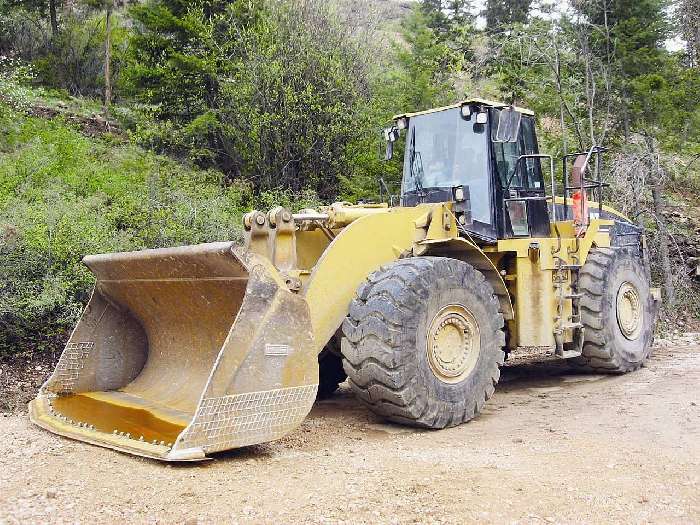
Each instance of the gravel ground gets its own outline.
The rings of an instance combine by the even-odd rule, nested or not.
[[[468,424],[442,431],[419,431],[383,423],[358,404],[347,389],[317,405],[299,430],[281,441],[220,454],[213,461],[185,466],[162,464],[60,438],[32,426],[24,413],[5,414],[0,420],[0,523],[215,523],[463,523],[467,522],[522,523],[635,522],[700,523],[700,346],[682,341],[660,346],[646,368],[625,376],[573,375],[557,361],[514,361],[504,369],[502,381],[482,415]]]

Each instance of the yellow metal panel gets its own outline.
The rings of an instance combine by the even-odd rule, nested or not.
[[[560,259],[564,265],[576,264],[583,265],[592,246],[605,247],[610,246],[610,236],[607,228],[614,224],[613,220],[593,219],[583,237],[576,239],[572,221],[559,221],[552,230],[554,236],[558,230],[559,237],[508,239],[498,241],[497,248],[499,252],[511,252],[516,254],[516,271],[514,286],[516,322],[515,329],[510,335],[518,341],[512,346],[550,346],[554,344],[553,331],[557,308],[557,290],[553,284],[553,276],[557,269],[557,260]],[[566,320],[571,314],[571,300],[564,300],[562,316]],[[570,271],[562,270],[563,275],[569,279],[563,283],[565,293],[570,292]],[[571,338],[568,332],[564,337]]]
[[[497,248],[499,252],[515,252],[518,257],[527,257],[532,245],[539,246],[539,268],[546,270],[552,270],[556,268],[556,257],[560,257],[568,264],[575,262],[572,254],[576,256],[579,264],[583,264],[592,246],[605,247],[610,247],[610,236],[606,228],[613,225],[615,221],[604,219],[592,219],[584,236],[576,240],[572,221],[561,221],[556,223],[560,236],[559,240],[555,237],[506,239],[498,241]]]
[[[307,231],[302,230],[296,231],[296,238],[297,260],[299,269],[304,270],[311,270],[315,265],[329,245],[331,241],[326,236],[321,229]]]
[[[480,247],[469,240],[458,237],[447,239],[431,239],[420,242],[414,248],[414,255],[437,255],[454,258],[468,263],[483,274],[491,285],[499,300],[501,312],[506,320],[512,320],[515,315],[508,290],[498,269]]]
[[[519,256],[516,263],[516,295],[515,302],[518,331],[518,346],[550,346],[554,345],[553,330],[553,325],[556,306],[553,291],[551,271],[541,270],[538,264],[526,256],[522,257]]]
[[[397,259],[399,253],[412,247],[416,230],[414,221],[426,213],[432,207],[439,211],[441,205],[403,208],[393,208],[389,212],[362,217],[348,225],[333,241],[323,255],[314,269],[302,292],[309,306],[315,343],[319,351],[339,327],[347,313],[349,305],[358,287],[370,273],[385,264]]]

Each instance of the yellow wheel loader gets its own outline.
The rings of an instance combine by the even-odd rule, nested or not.
[[[583,369],[618,373],[639,368],[650,354],[657,292],[650,288],[644,233],[623,216],[602,204],[601,147],[563,158],[562,195],[557,195],[553,159],[538,152],[532,111],[475,98],[447,107],[397,116],[385,133],[388,157],[396,140],[405,140],[403,177],[399,205],[337,203],[317,210],[253,212],[244,215],[245,245],[221,242],[193,246],[88,256],[83,260],[96,277],[94,292],[54,371],[30,405],[30,418],[38,425],[60,435],[138,455],[169,461],[201,460],[214,452],[278,439],[296,428],[309,412],[317,395],[330,395],[346,377],[356,396],[371,410],[388,420],[433,429],[461,424],[476,416],[494,391],[506,354],[525,348],[549,352]]]

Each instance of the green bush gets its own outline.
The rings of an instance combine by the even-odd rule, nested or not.
[[[25,8],[16,5],[8,6],[8,2],[0,0],[0,56],[12,56],[32,65],[36,73],[35,84],[64,90],[72,95],[88,96],[99,99],[103,98],[106,24],[104,10],[93,8],[85,3],[78,3],[62,11],[59,32],[52,36],[48,23],[48,16],[40,10]],[[113,82],[117,95],[124,55],[127,48],[128,31],[120,10],[114,13],[111,33],[112,49],[111,69]]]
[[[357,40],[334,16],[331,7],[321,0],[314,0],[301,4],[287,0],[269,0],[265,2],[206,0],[185,3],[178,0],[154,0],[137,4],[129,11],[134,21],[123,85],[145,106],[133,137],[145,146],[187,158],[204,167],[215,166],[230,177],[247,179],[261,192],[283,187],[298,193],[309,188],[327,200],[337,197],[342,179],[359,170],[351,154],[381,122],[377,114],[371,126],[361,116],[372,96],[366,46]]]
[[[84,254],[158,247],[241,238],[240,221],[242,212],[253,204],[250,186],[238,184],[222,186],[220,173],[191,169],[133,146],[86,138],[65,123],[25,117],[0,104],[0,269],[0,355],[28,349],[53,349],[75,323],[88,297],[93,281],[91,274],[80,262]]]
[[[27,108],[30,105],[32,97],[32,90],[28,85],[35,76],[34,68],[30,65],[25,63],[19,59],[12,57],[0,55],[0,99],[10,108],[19,110]]]

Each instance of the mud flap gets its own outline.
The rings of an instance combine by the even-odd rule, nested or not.
[[[164,460],[179,461],[203,459],[209,453],[278,439],[296,428],[311,409],[318,385],[318,367],[307,303],[302,297],[289,291],[275,268],[266,259],[237,249],[231,242],[92,256],[83,260],[98,279],[93,294],[53,373],[30,404],[30,419],[40,426],[58,434],[118,450]]]

